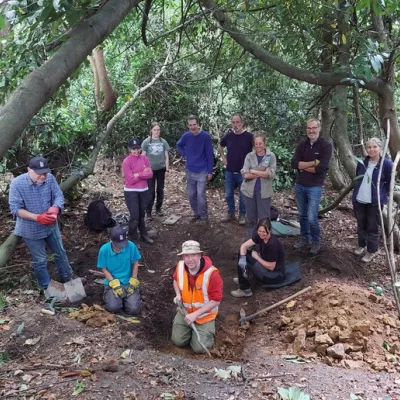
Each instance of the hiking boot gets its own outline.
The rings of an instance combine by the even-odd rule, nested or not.
[[[80,277],[78,276],[74,273],[72,273],[70,277],[64,280],[62,278],[61,282],[64,283],[69,282],[75,279],[80,279],[82,283],[82,285],[85,285],[87,281],[87,278],[85,277]]]
[[[156,211],[156,215],[160,217],[163,217],[165,215],[161,209],[157,209]]]
[[[320,251],[321,245],[320,247],[320,242],[316,241],[313,241],[311,245],[310,253],[314,255],[315,255]]]
[[[353,250],[353,254],[358,255],[356,256],[361,256],[364,252],[365,251],[365,247],[357,247],[357,248]]]
[[[238,223],[239,221],[239,225],[245,225],[246,223],[246,215],[244,214],[240,214],[239,216]]]
[[[367,263],[371,262],[373,259],[375,255],[375,253],[369,253],[368,250],[361,260],[362,262]]]
[[[204,225],[208,224],[208,218],[200,218],[197,220],[198,224],[202,224]]]
[[[154,240],[150,238],[150,237],[147,233],[142,235],[141,234],[140,238],[142,241],[148,244],[153,244],[154,242]]]
[[[191,223],[193,223],[200,219],[200,216],[196,215],[193,215],[190,220]]]
[[[146,217],[147,221],[153,221],[153,217],[152,217],[151,213],[147,213]]]
[[[221,218],[220,222],[227,222],[231,221],[235,219],[235,215],[232,213],[227,212],[225,216],[222,218]]]
[[[235,284],[239,284],[239,278],[238,277],[234,277],[233,280],[233,281]]]
[[[296,241],[293,247],[298,250],[310,247],[310,241],[304,237],[297,241]]]
[[[231,295],[234,297],[238,298],[247,297],[251,297],[252,295],[252,291],[251,289],[241,290],[240,288],[234,291],[231,291]]]

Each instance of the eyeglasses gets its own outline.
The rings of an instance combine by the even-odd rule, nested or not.
[[[307,127],[306,129],[309,131],[314,130],[316,130],[320,127]]]

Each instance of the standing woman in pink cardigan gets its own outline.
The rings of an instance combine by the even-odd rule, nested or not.
[[[131,138],[128,143],[130,154],[124,160],[122,164],[122,169],[124,177],[124,194],[126,204],[130,213],[129,226],[128,232],[131,240],[137,240],[138,236],[137,229],[139,229],[140,235],[140,239],[146,243],[152,244],[153,240],[148,235],[145,224],[145,212],[148,201],[148,185],[147,180],[152,179],[153,173],[148,158],[141,154],[141,141],[137,138]]]

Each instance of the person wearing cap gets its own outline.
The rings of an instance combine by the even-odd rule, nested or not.
[[[153,241],[148,235],[145,223],[145,213],[148,202],[148,180],[152,178],[153,174],[148,158],[141,154],[141,141],[137,138],[131,138],[128,143],[130,154],[124,160],[122,164],[122,169],[124,177],[124,195],[126,204],[130,213],[129,226],[129,235],[131,240],[137,240],[138,236],[137,230],[139,229],[140,235],[140,240],[152,245]]]
[[[206,348],[210,348],[214,345],[215,331],[215,319],[218,313],[218,308],[223,296],[223,282],[218,270],[213,266],[210,257],[204,256],[199,243],[193,240],[189,240],[182,244],[182,251],[178,254],[182,259],[178,263],[175,271],[173,275],[173,286],[175,293],[174,303],[179,304],[180,301],[185,310],[182,310],[178,305],[178,311],[173,321],[172,336],[172,340],[175,345],[182,347],[189,344],[195,353],[201,353],[205,351],[200,344],[198,339],[192,328],[193,323],[198,331],[200,336],[200,340]]]
[[[141,311],[141,302],[138,275],[139,261],[141,258],[139,251],[135,244],[127,239],[126,231],[119,225],[111,229],[110,238],[110,242],[106,243],[100,248],[98,256],[97,266],[105,275],[104,286],[105,284],[103,297],[105,304],[105,308],[112,313],[117,313],[123,311],[130,315],[138,315]]]
[[[33,269],[41,289],[47,289],[51,279],[47,267],[47,261],[46,244],[55,257],[55,261],[61,281],[66,282],[70,280],[73,272],[64,249],[60,232],[57,222],[57,216],[64,208],[64,196],[55,178],[51,173],[47,160],[42,157],[35,157],[30,160],[27,172],[13,179],[10,186],[9,199],[10,210],[16,221],[14,234],[23,238],[32,257],[33,263]]]
[[[179,152],[186,160],[186,168],[187,190],[190,205],[193,212],[192,222],[208,223],[208,210],[206,192],[206,183],[212,179],[214,160],[212,141],[209,133],[201,129],[198,120],[196,116],[190,115],[187,120],[189,131],[184,133],[177,143],[177,148]]]

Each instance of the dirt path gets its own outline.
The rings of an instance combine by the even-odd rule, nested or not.
[[[232,280],[235,275],[237,249],[247,233],[235,223],[221,224],[217,221],[225,210],[223,190],[208,190],[211,224],[207,227],[189,223],[190,209],[186,198],[183,174],[174,170],[167,182],[165,213],[181,215],[181,219],[172,228],[165,225],[157,217],[150,225],[157,233],[155,245],[142,245],[143,265],[140,272],[144,310],[139,325],[120,320],[113,324],[99,328],[90,327],[78,321],[69,319],[66,312],[50,317],[39,314],[41,300],[31,288],[10,290],[7,294],[10,305],[0,317],[7,320],[8,330],[0,331],[1,349],[7,352],[9,362],[0,366],[0,394],[18,398],[70,399],[78,379],[84,382],[85,388],[79,397],[83,399],[124,398],[138,399],[179,398],[181,392],[189,399],[276,398],[276,387],[294,385],[303,388],[316,399],[349,399],[351,393],[359,395],[361,399],[380,399],[389,394],[392,399],[400,398],[400,393],[396,382],[399,365],[394,351],[395,361],[391,360],[379,341],[394,344],[400,339],[397,323],[388,330],[385,324],[375,317],[387,312],[389,318],[395,318],[389,299],[369,300],[368,280],[376,280],[383,286],[389,281],[381,256],[373,267],[366,268],[348,251],[355,243],[355,223],[349,210],[336,211],[322,221],[326,240],[322,252],[316,257],[292,251],[293,239],[283,239],[287,262],[300,261],[303,277],[299,283],[279,290],[266,291],[256,284],[253,297],[245,300],[232,298],[228,292],[236,288]],[[224,297],[217,322],[218,332],[212,361],[203,356],[194,356],[189,349],[179,349],[172,345],[170,338],[174,309],[171,277],[182,241],[197,239],[224,279]],[[319,323],[315,318],[324,315],[323,299],[329,295],[332,285],[337,285],[350,303],[348,318],[350,325],[356,320],[370,319],[372,323],[371,338],[382,370],[390,373],[369,373],[373,365],[364,360],[355,371],[335,366],[344,364],[324,354],[313,354],[312,339],[308,335],[301,352],[313,362],[298,365],[284,360],[283,355],[293,353],[293,342],[300,329],[322,328],[330,329],[336,322],[338,307],[329,311],[325,319],[333,320],[333,325]],[[88,270],[96,267],[97,253],[101,244],[108,240],[107,235],[90,232],[83,224],[84,211],[90,201],[96,198],[104,198],[114,214],[123,221],[126,210],[123,200],[120,178],[111,169],[110,163],[98,166],[97,174],[85,182],[86,191],[82,200],[71,203],[63,217],[64,243],[75,271],[88,279],[86,305],[101,304],[102,287]],[[238,326],[239,308],[244,307],[247,315],[284,298],[309,285],[319,289],[322,283],[326,289],[299,300],[293,309],[280,308],[256,320],[247,330]],[[245,376],[223,382],[214,377],[214,368],[226,368],[231,365],[245,365]],[[275,196],[274,204],[289,215],[295,205],[290,193],[280,193]],[[64,370],[85,368],[97,371],[90,377],[59,378],[58,373]],[[104,363],[108,365],[110,359],[119,361],[122,351],[131,350],[130,357],[120,361],[118,372],[103,371]],[[16,264],[30,259],[22,244],[11,261]],[[351,306],[352,296],[359,301],[366,297],[363,308]],[[302,309],[306,300],[312,300],[313,308]],[[282,314],[291,320],[285,326],[281,322]],[[19,336],[15,333],[22,322],[25,328]],[[26,344],[26,340],[39,338],[34,345]],[[40,369],[42,364],[53,364],[47,369]],[[26,385],[27,392],[20,392],[21,385]],[[266,374],[281,375],[275,378],[268,378]],[[354,361],[348,352],[345,359]],[[296,315],[305,321],[295,321]],[[16,369],[23,371],[15,376]]]

